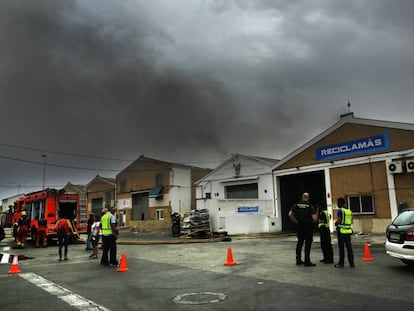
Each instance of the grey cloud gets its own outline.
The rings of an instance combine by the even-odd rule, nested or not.
[[[363,1],[217,1],[109,1],[35,1],[5,0],[0,3],[0,101],[3,119],[0,141],[54,150],[130,158],[134,158],[141,154],[176,161],[198,161],[226,158],[230,152],[239,152],[274,157],[281,157],[337,120],[339,114],[344,112],[349,97],[358,116],[383,119],[388,117],[407,122],[412,108],[413,57],[414,39],[412,33],[412,1]],[[16,163],[0,160],[0,171],[7,181],[30,180],[32,175],[39,181],[39,166]],[[117,168],[126,164],[49,155],[48,161],[72,165]],[[67,169],[49,168],[49,177],[56,182],[86,180],[96,172],[84,173]],[[0,147],[2,154],[23,158],[39,159],[39,152],[27,152]]]

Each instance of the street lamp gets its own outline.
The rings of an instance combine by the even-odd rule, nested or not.
[[[42,187],[43,191],[45,189],[45,185],[46,171],[46,157],[48,157],[44,154],[42,154],[41,157],[43,157],[43,182]]]

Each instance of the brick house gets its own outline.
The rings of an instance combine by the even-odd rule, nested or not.
[[[95,214],[100,215],[103,207],[107,208],[115,206],[115,194],[116,184],[114,178],[107,178],[97,175],[86,185],[87,203],[88,211]]]
[[[141,230],[156,230],[167,229],[171,227],[171,213],[178,213],[182,215],[196,208],[195,199],[195,189],[194,185],[195,181],[208,174],[212,170],[157,160],[143,156],[141,156],[116,176],[117,196],[117,206],[122,224],[127,225],[136,226]]]

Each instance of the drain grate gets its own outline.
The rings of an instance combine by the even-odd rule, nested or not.
[[[176,296],[173,300],[174,303],[183,304],[198,305],[202,304],[217,303],[222,301],[226,299],[227,297],[226,295],[222,293],[204,292],[200,292],[198,293],[189,293]]]

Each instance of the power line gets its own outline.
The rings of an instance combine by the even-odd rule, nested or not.
[[[42,188],[42,185],[36,185],[18,184],[7,184],[9,185],[4,184],[0,184],[0,188],[17,188],[15,187],[24,188]],[[49,188],[58,188],[63,187],[66,185],[48,185]]]
[[[13,157],[3,156],[0,155],[0,159],[4,159],[14,161],[33,164],[40,165],[45,165],[50,167],[54,167],[72,169],[91,171],[117,172],[144,172],[161,171],[166,169],[167,168],[149,169],[117,169],[99,168],[83,167],[77,166],[63,165],[59,164],[47,163],[36,161],[17,158]],[[205,168],[201,168],[199,169],[203,169]]]
[[[128,159],[124,159],[109,157],[105,157],[92,155],[73,153],[67,152],[63,152],[50,150],[38,148],[24,146],[1,143],[0,144],[2,146],[14,148],[27,150],[44,152],[48,153],[55,154],[70,156],[87,158],[96,159],[106,160],[119,161],[128,162],[133,161],[135,160]]]
[[[50,163],[46,163],[36,161],[28,160],[17,158],[5,156],[0,156],[0,158],[19,162],[28,163],[39,165],[44,165],[54,167],[66,168],[82,170],[97,171],[120,172],[119,171],[121,170],[97,168],[80,167],[76,166],[62,165]]]
[[[58,151],[46,149],[32,147],[17,145],[12,144],[0,143],[0,145],[6,147],[26,150],[37,151],[46,153],[63,155],[67,156],[80,157],[93,159],[108,160],[114,161],[131,162],[137,160],[135,159],[126,159],[111,157],[105,157],[87,154],[81,154],[77,153],[65,152]],[[178,163],[220,163],[224,161],[220,160],[212,160],[210,161],[182,161]]]

